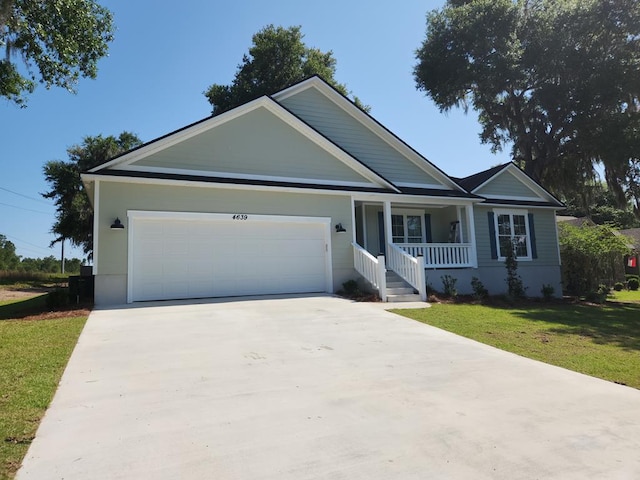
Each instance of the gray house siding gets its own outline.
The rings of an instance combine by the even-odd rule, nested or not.
[[[478,277],[491,292],[497,294],[505,292],[507,288],[505,283],[506,271],[504,262],[497,259],[492,259],[488,212],[496,208],[505,208],[533,214],[537,258],[527,261],[525,260],[518,262],[518,273],[522,278],[529,296],[540,296],[542,284],[551,284],[554,288],[557,295],[561,295],[560,259],[558,252],[554,210],[546,209],[503,207],[474,206],[474,216],[478,263],[478,269],[465,269],[437,270],[438,280],[441,275],[449,274],[459,279],[457,286],[460,293],[471,293],[470,281],[472,276]],[[427,279],[434,277],[427,272]]]
[[[507,171],[506,171],[492,179],[486,185],[474,192],[480,195],[495,195],[521,197],[538,197],[538,195]]]
[[[281,101],[284,106],[292,111],[306,122],[331,139],[345,150],[372,168],[377,172],[392,182],[440,185],[440,182],[408,160],[397,151],[351,116],[314,89],[307,89]]]
[[[321,147],[291,127],[264,108],[259,108],[241,117],[234,119],[180,143],[155,153],[134,163],[137,167],[154,167],[226,173],[232,173],[236,175],[262,175],[291,178],[318,179],[330,181],[370,182],[339,160],[335,158]]]

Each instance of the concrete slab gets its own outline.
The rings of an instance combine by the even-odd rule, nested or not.
[[[228,301],[160,303],[92,312],[56,394],[18,475],[18,480],[43,479],[282,479],[563,479],[640,479],[640,391],[525,359],[398,316],[373,306],[328,296],[286,298],[262,298]]]

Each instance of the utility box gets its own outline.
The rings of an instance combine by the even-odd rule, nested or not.
[[[76,304],[88,302],[93,302],[94,296],[94,275],[86,276],[79,275],[81,276],[69,276],[69,298],[71,303]]]

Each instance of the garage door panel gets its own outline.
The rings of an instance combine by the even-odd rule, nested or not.
[[[286,293],[320,292],[327,290],[326,224],[291,221],[230,221],[191,219],[134,219],[131,259],[131,301]]]

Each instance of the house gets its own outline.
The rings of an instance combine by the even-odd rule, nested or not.
[[[492,293],[505,292],[504,241],[516,241],[520,274],[531,295],[536,295],[543,284],[551,284],[560,293],[560,268],[555,213],[563,205],[511,162],[460,180],[450,177],[316,75],[270,96],[264,96],[219,115],[199,121],[138,147],[84,173],[82,177],[94,209],[94,265],[96,305],[152,300],[307,292],[336,292],[348,279],[363,278],[387,300],[410,298],[401,294],[415,291],[425,300],[427,283],[439,288],[442,274],[458,278],[458,292],[470,291],[470,279],[477,276]]]
[[[640,228],[634,228],[619,230],[620,234],[625,236],[632,242],[631,247],[632,251],[630,255],[625,255],[624,259],[625,273],[627,275],[640,275]]]

